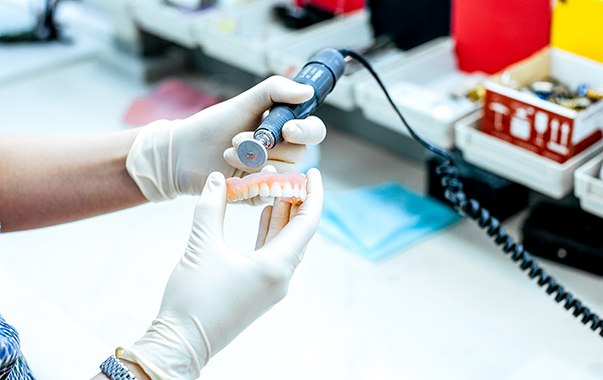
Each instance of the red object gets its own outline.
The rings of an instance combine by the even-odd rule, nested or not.
[[[455,42],[458,65],[461,70],[466,72],[481,71],[490,74],[500,71],[507,66],[523,59],[549,44],[550,37],[552,6],[550,0],[453,0],[451,27]]]
[[[541,107],[501,94],[487,90],[484,103],[484,116],[482,124],[482,131],[560,163],[564,162],[573,156],[583,151],[602,138],[602,131],[598,128],[594,129],[580,138],[575,139],[576,118],[571,118]]]
[[[162,82],[147,96],[136,100],[131,104],[124,117],[124,121],[128,124],[134,126],[141,126],[160,119],[172,120],[185,118],[190,116],[203,109],[220,102],[220,98],[202,92],[177,79],[169,79]]]
[[[364,0],[295,0],[295,4],[299,6],[303,6],[306,4],[311,4],[325,11],[335,14],[339,14],[352,12],[364,8]]]

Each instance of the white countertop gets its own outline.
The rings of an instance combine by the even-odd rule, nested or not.
[[[398,379],[603,379],[603,340],[579,323],[517,269],[473,223],[464,221],[423,242],[378,263],[366,261],[317,234],[292,280],[288,296],[209,362],[201,377],[209,379]],[[65,225],[0,236],[0,290],[0,312],[20,331],[23,349],[40,379],[86,379],[97,373],[98,364],[120,343],[129,342],[140,336],[157,312],[167,278],[185,246],[195,199],[187,197],[170,202],[151,204]],[[148,87],[107,67],[93,55],[0,84],[1,132],[32,134],[88,134],[125,128],[120,122],[128,104]],[[321,166],[327,191],[372,185],[395,180],[416,191],[424,187],[422,166],[331,130],[321,149]],[[545,261],[544,267],[595,311],[603,312],[603,281],[600,277]],[[259,209],[235,204],[227,209],[226,234],[243,247],[254,243],[255,227],[249,228],[248,218],[259,218]],[[339,159],[352,150],[348,160]],[[516,222],[509,225],[516,232]]]

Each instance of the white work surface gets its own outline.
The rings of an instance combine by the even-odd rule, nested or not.
[[[473,223],[464,221],[380,263],[368,262],[317,234],[292,280],[288,296],[212,359],[201,375],[206,379],[479,379],[603,379],[603,340],[574,319],[513,265]],[[140,336],[157,312],[166,281],[186,244],[195,198],[185,197],[174,201],[143,206],[61,226],[0,235],[0,313],[20,330],[23,349],[39,379],[86,379],[97,373],[98,364],[119,344],[130,342]],[[0,85],[1,132],[43,135],[90,134],[122,129],[121,119],[130,102],[149,88],[92,57]],[[419,192],[424,186],[422,166],[331,130],[321,149],[321,165],[326,191],[373,185],[393,180]],[[603,312],[603,280],[599,277],[547,262],[543,266],[595,311]],[[226,236],[235,246],[252,247],[260,209],[233,204],[227,211]]]

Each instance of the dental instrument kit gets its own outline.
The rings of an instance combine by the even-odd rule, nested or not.
[[[249,167],[258,168],[266,163],[268,156],[267,150],[271,149],[282,140],[282,128],[287,121],[308,116],[320,105],[332,90],[344,71],[347,60],[354,59],[367,69],[376,81],[412,138],[431,152],[443,158],[444,162],[438,165],[436,172],[444,189],[444,196],[459,214],[473,219],[493,240],[525,274],[543,289],[583,324],[603,337],[603,319],[557,282],[555,278],[548,274],[524,247],[507,234],[500,221],[495,217],[475,199],[467,196],[463,189],[463,183],[459,177],[459,170],[455,164],[455,158],[452,152],[438,147],[426,141],[417,134],[402,115],[379,76],[368,61],[359,53],[346,49],[324,49],[314,55],[295,77],[295,81],[313,86],[315,92],[313,98],[299,105],[275,104],[268,115],[254,133],[254,138],[240,143],[237,152],[242,162]],[[233,201],[263,194],[279,194],[285,186],[292,203],[302,203],[306,193],[289,191],[290,185],[304,187],[305,178],[286,178],[280,175],[265,181],[260,174],[256,177],[231,184],[229,198]],[[270,187],[275,183],[280,186]]]

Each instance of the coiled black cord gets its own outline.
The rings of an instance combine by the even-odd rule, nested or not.
[[[468,198],[463,189],[463,184],[459,178],[459,171],[455,164],[455,157],[450,151],[434,146],[416,134],[400,112],[383,83],[368,61],[360,54],[345,48],[338,51],[345,57],[352,57],[361,63],[372,75],[386,96],[388,101],[394,109],[411,136],[428,150],[444,158],[444,162],[435,169],[444,189],[444,197],[450,201],[458,213],[475,221],[493,240],[509,256],[530,279],[536,279],[537,285],[544,288],[548,295],[553,295],[556,303],[563,303],[564,308],[569,311],[585,325],[590,324],[591,329],[603,337],[603,320],[595,313],[555,280],[552,276],[548,274],[524,247],[507,234],[500,221],[495,217],[476,200],[472,198]]]

